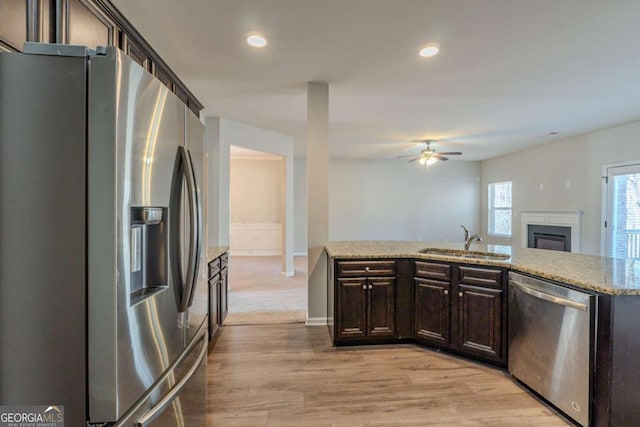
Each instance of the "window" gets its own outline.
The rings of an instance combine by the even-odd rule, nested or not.
[[[512,223],[512,182],[489,183],[488,190],[488,217],[489,221],[488,228],[488,234],[498,236],[511,237]]]
[[[640,259],[640,164],[630,164],[632,165],[617,166],[613,165],[606,169],[606,201],[605,234],[605,256],[614,257]]]

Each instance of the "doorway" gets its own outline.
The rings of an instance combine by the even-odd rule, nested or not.
[[[603,227],[603,254],[608,257],[640,259],[640,161],[629,163],[605,166],[604,173],[603,212],[604,216]]]
[[[230,247],[229,270],[229,313],[224,325],[247,324],[305,322],[307,299],[306,284],[306,258],[301,257],[295,258],[293,275],[283,275],[285,214],[286,204],[286,162],[283,156],[248,149],[231,145],[230,150],[229,237]]]

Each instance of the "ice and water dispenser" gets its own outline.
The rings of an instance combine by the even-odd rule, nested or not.
[[[130,265],[131,285],[130,304],[134,305],[154,294],[168,287],[168,222],[167,207],[132,207],[130,213]]]

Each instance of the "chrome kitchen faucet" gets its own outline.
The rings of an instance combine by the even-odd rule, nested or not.
[[[464,229],[465,250],[469,252],[471,243],[475,240],[479,242],[483,240],[482,239],[480,235],[476,233],[470,236],[470,234],[467,228],[463,225],[460,226]]]

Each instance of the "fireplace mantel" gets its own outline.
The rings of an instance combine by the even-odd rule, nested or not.
[[[541,225],[571,227],[571,252],[580,252],[581,242],[581,224],[582,210],[562,211],[552,211],[530,210],[528,211],[521,211],[521,247],[527,247],[528,233],[528,225]]]

